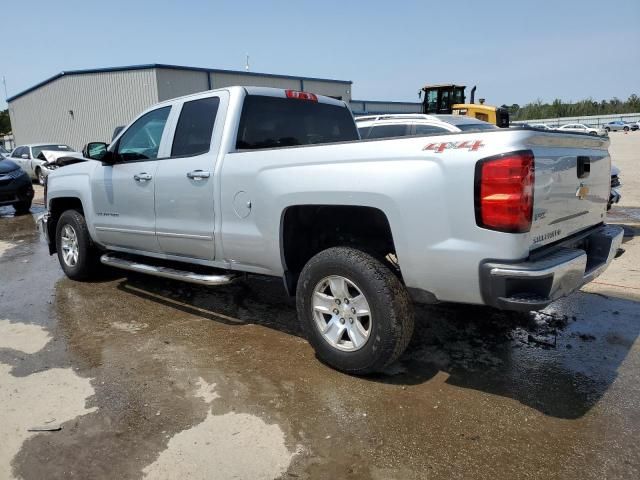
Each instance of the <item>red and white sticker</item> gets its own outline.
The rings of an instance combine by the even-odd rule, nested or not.
[[[431,143],[427,145],[423,148],[424,151],[431,150],[437,153],[441,153],[447,149],[466,149],[469,151],[476,151],[485,146],[482,142],[482,140],[469,140],[471,141],[453,142],[443,142]]]

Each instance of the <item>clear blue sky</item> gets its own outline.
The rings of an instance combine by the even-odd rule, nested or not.
[[[592,97],[598,100],[615,96],[626,98],[632,93],[640,94],[640,0],[605,0],[465,1],[303,1],[243,1],[165,0],[53,1],[9,0],[3,8],[2,35],[4,46],[1,53],[0,74],[6,76],[9,97],[63,70],[148,63],[163,63],[242,70],[248,51],[252,71],[353,80],[354,99],[415,101],[421,84],[451,82],[478,86],[478,95],[493,104],[525,103],[539,98],[548,101],[558,97],[568,101]]]

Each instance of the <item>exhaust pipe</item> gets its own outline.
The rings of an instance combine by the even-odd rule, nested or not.
[[[477,87],[475,86],[473,86],[472,90],[471,88],[470,99],[470,103],[473,104],[475,103],[475,92]]]

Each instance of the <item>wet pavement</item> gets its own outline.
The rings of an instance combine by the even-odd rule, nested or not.
[[[363,378],[341,374],[319,363],[297,326],[294,302],[285,296],[280,280],[250,277],[247,281],[214,289],[111,271],[95,282],[78,284],[62,276],[56,257],[50,257],[38,237],[33,216],[13,217],[8,207],[0,210],[0,426],[0,478],[355,478],[394,479],[453,478],[640,478],[640,340],[640,285],[624,286],[624,278],[613,281],[619,288],[607,288],[607,279],[536,314],[502,313],[479,307],[445,305],[417,308],[417,330],[409,349],[385,374]],[[630,224],[620,268],[637,271],[638,238],[631,238],[637,226]],[[34,427],[53,431],[27,432]]]

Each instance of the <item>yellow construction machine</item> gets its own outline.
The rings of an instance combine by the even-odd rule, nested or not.
[[[467,116],[491,123],[503,128],[509,128],[509,111],[502,107],[490,106],[484,104],[484,99],[480,99],[480,103],[475,104],[475,85],[471,90],[471,94],[470,103],[465,103],[466,100],[465,93],[466,86],[451,84],[445,84],[441,85],[427,85],[420,90],[425,93],[422,102],[422,112],[428,114],[450,114]]]

